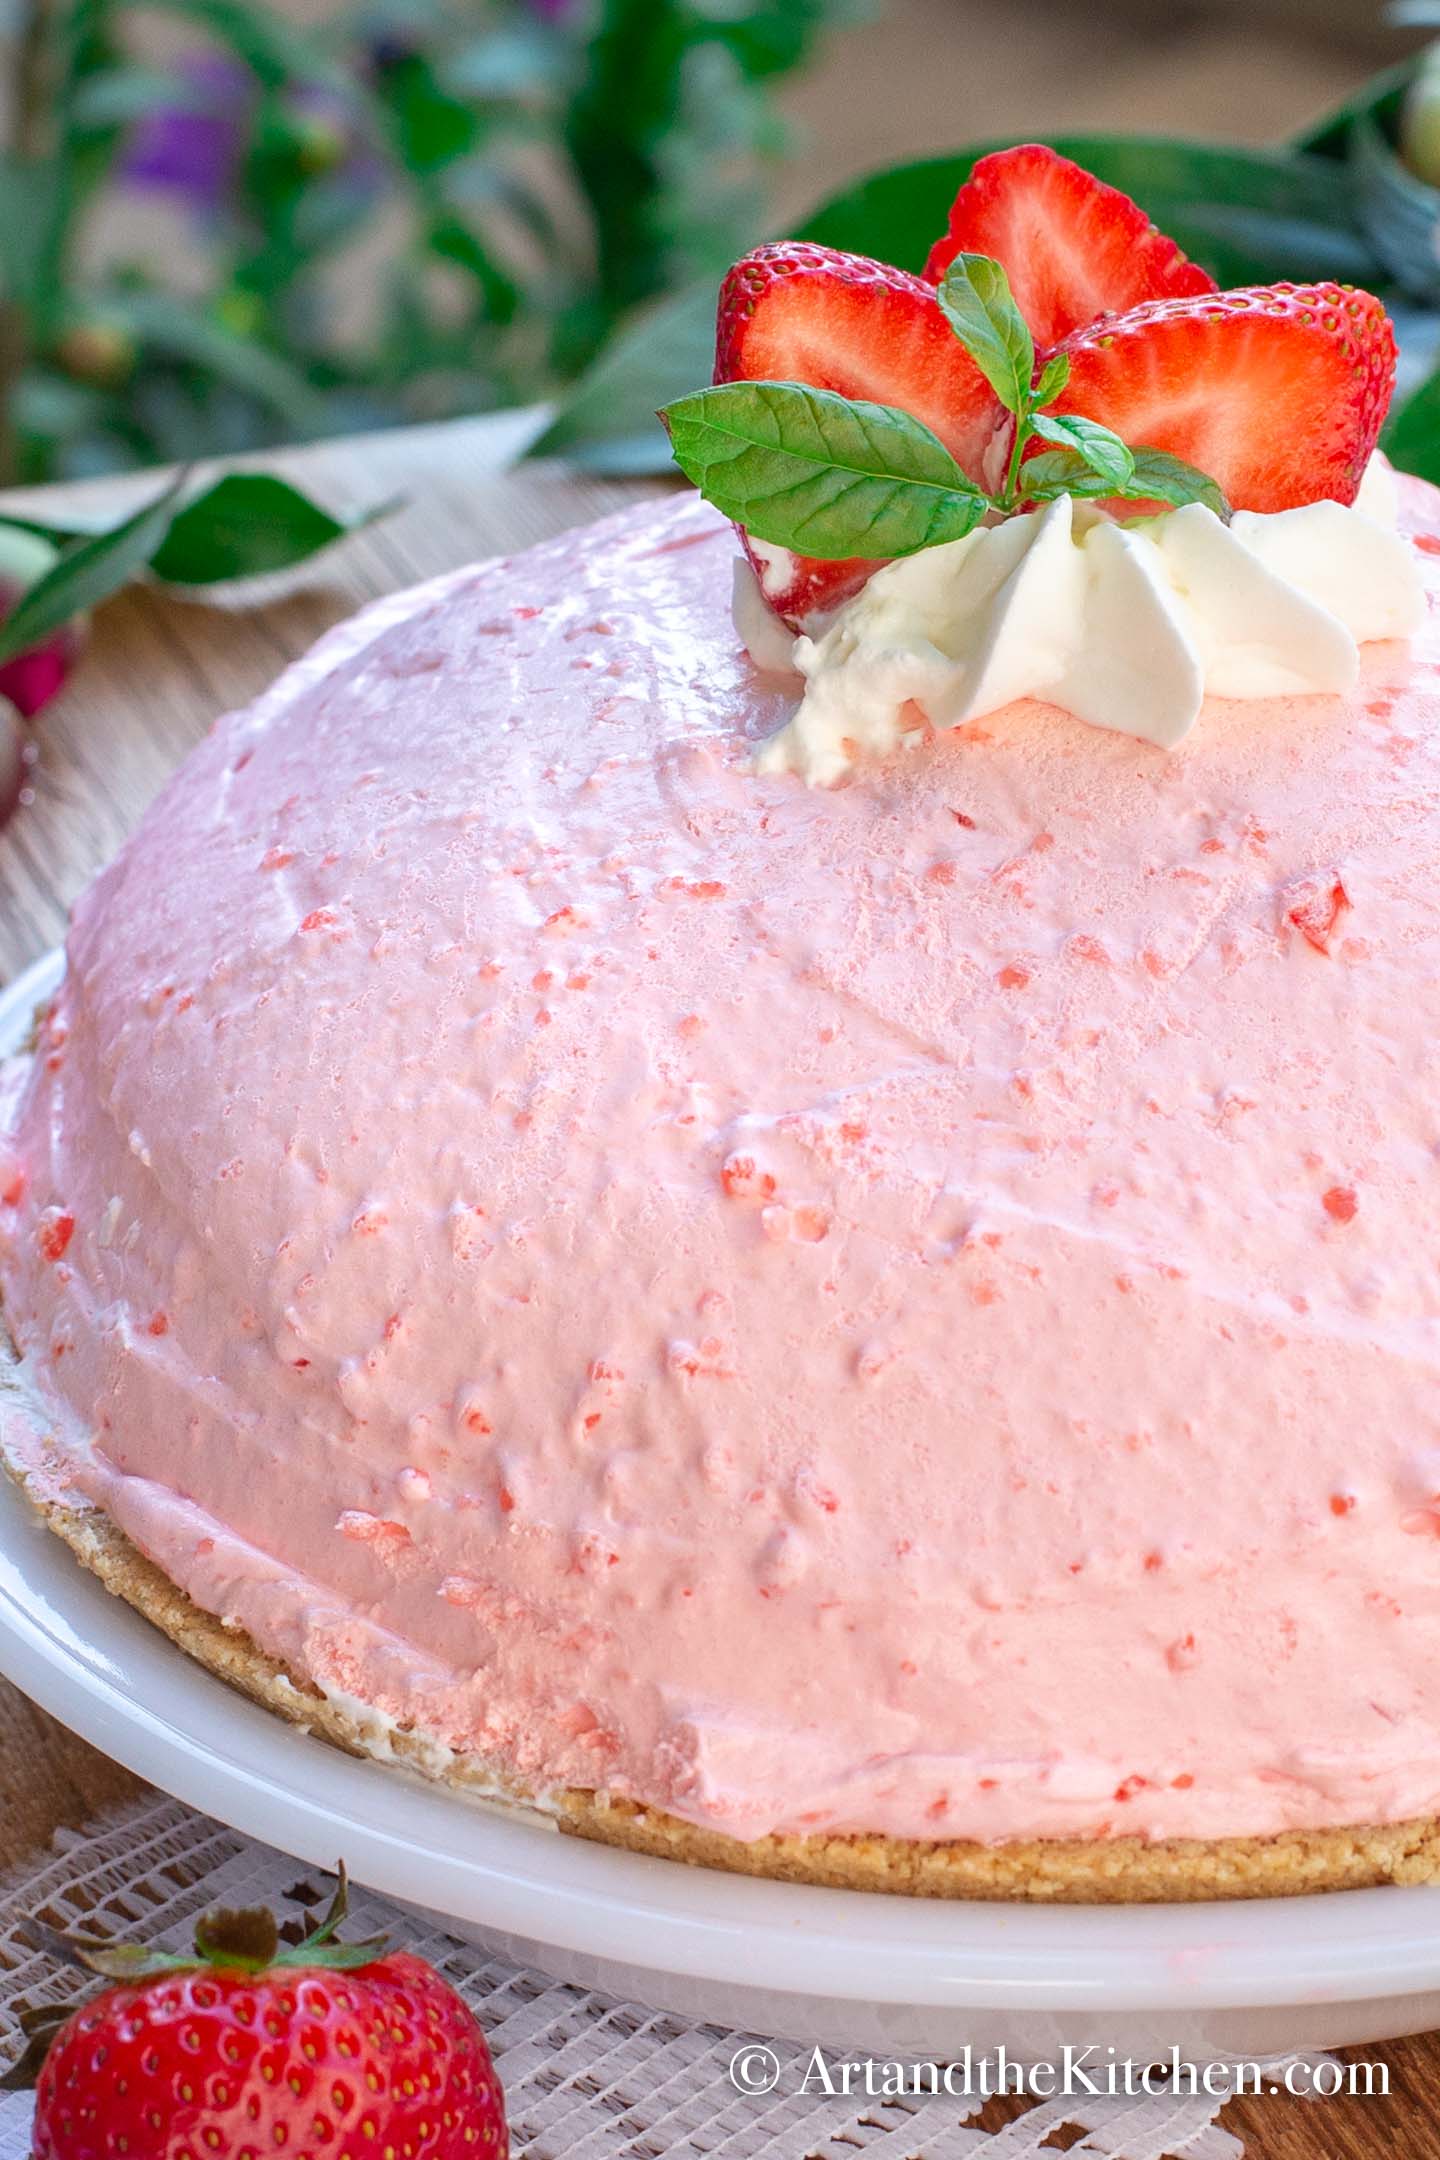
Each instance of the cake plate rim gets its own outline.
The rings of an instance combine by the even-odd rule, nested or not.
[[[1095,1906],[922,1899],[724,1874],[597,1844],[430,1782],[397,1765],[357,1759],[234,1692],[106,1589],[36,1517],[17,1486],[0,1477],[0,1672],[57,1719],[111,1757],[180,1800],[311,1865],[332,1866],[342,1854],[357,1881],[505,1942],[512,1955],[626,1964],[725,1993],[763,1981],[769,1996],[907,2009],[1075,2014],[1313,2009],[1440,1996],[1440,1905],[1432,1888],[1394,1886],[1293,1897],[1188,1904]],[[52,952],[0,993],[0,1056],[17,1045],[35,1007],[58,983],[64,959]]]

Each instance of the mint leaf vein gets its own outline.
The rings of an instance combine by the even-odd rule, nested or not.
[[[753,538],[819,559],[890,559],[963,537],[978,525],[990,503],[927,426],[896,408],[851,399],[796,383],[732,382],[695,393],[662,409],[677,464],[710,500]]]

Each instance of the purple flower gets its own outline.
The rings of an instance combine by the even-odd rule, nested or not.
[[[175,71],[194,93],[193,97],[172,105],[158,104],[140,120],[134,131],[122,166],[123,177],[136,186],[178,195],[201,213],[218,212],[229,194],[242,157],[256,95],[255,81],[242,65],[219,54],[191,54],[180,61]]]
[[[177,195],[202,216],[214,216],[226,206],[237,188],[254,121],[260,91],[252,75],[240,64],[220,55],[198,54],[184,58],[176,71],[193,92],[193,99],[153,108],[135,129],[122,170],[131,184]],[[384,173],[371,147],[360,138],[352,104],[329,85],[298,82],[284,92],[283,108],[293,135],[292,151],[305,174],[339,175],[361,195],[374,194]]]

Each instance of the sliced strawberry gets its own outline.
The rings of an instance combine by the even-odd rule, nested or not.
[[[981,158],[953,201],[947,233],[930,252],[925,277],[937,284],[957,253],[980,253],[998,260],[1007,272],[1015,300],[1042,351],[1109,312],[1126,312],[1149,300],[1216,291],[1215,281],[1154,226],[1136,202],[1045,145],[1025,144]]]
[[[1284,284],[1154,302],[1075,333],[1060,348],[1070,355],[1071,377],[1054,408],[1100,420],[1133,446],[1155,447],[1186,460],[1214,478],[1235,507],[1270,513],[1323,498],[1352,503],[1390,403],[1397,357],[1393,330],[1381,302],[1364,291],[1328,283],[1306,286]]]
[[[792,381],[900,408],[928,425],[972,477],[982,479],[985,457],[1005,419],[992,390],[942,314],[933,289],[923,279],[876,261],[804,242],[763,245],[733,266],[720,291],[715,381]],[[825,562],[752,547],[741,535],[775,612],[797,625],[812,613],[833,608],[860,588],[878,565],[871,561]]]

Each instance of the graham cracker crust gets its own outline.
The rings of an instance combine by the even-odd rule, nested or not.
[[[1390,1883],[1412,1885],[1440,1882],[1440,1819],[1431,1816],[1400,1823],[1216,1840],[1029,1840],[993,1846],[965,1840],[914,1842],[879,1836],[769,1836],[746,1843],[625,1799],[576,1788],[540,1795],[524,1791],[481,1758],[458,1755],[425,1735],[367,1721],[357,1706],[338,1704],[257,1646],[245,1632],[194,1605],[97,1507],[55,1503],[0,1449],[0,1460],[45,1524],[101,1582],[207,1670],[251,1699],[353,1755],[403,1763],[440,1783],[529,1811],[565,1833],[681,1863],[798,1883],[919,1897],[1087,1904],[1138,1903],[1285,1896]],[[0,1400],[14,1388],[12,1356],[0,1332]]]

